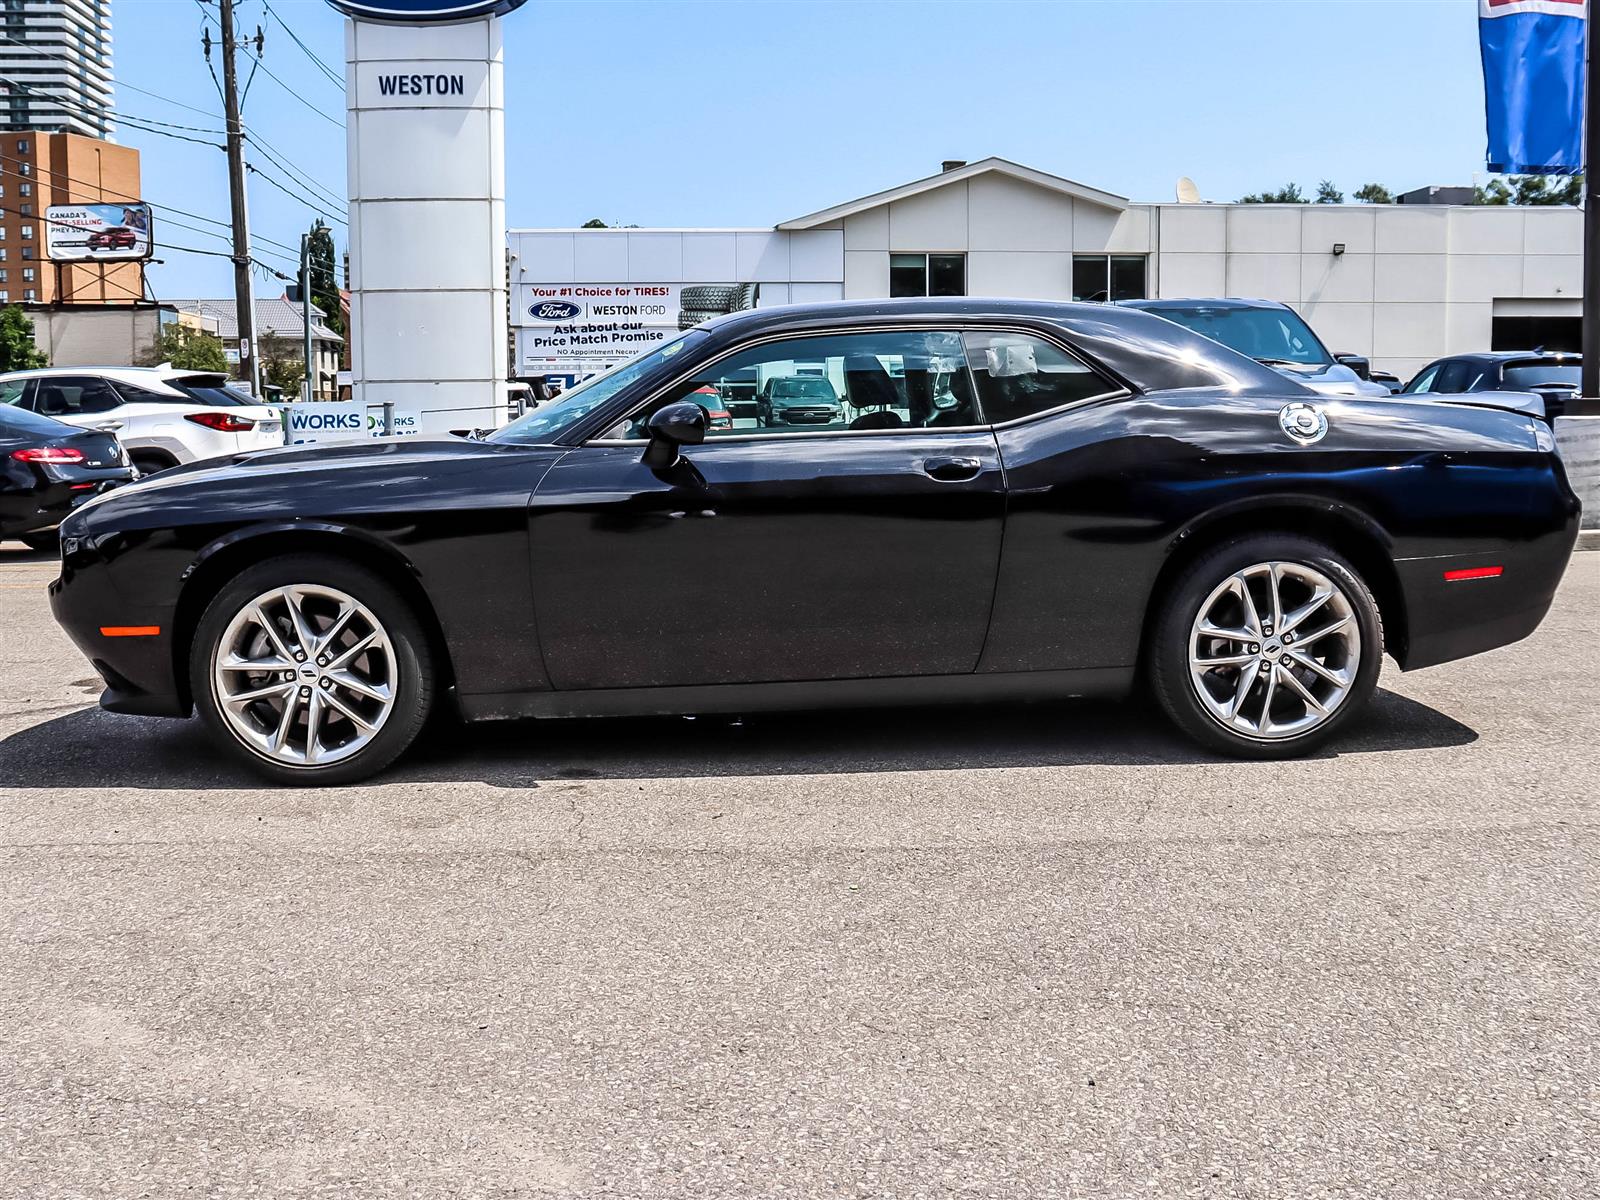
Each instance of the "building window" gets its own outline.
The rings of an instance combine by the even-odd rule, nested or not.
[[[966,294],[965,254],[890,254],[890,296],[894,298],[933,296],[962,296]]]
[[[25,301],[36,301],[36,289],[29,289],[25,289],[23,297]]]
[[[1078,254],[1073,257],[1072,291],[1074,301],[1108,301],[1145,298],[1147,257],[1143,255],[1092,255]]]
[[[33,206],[30,204],[23,204],[19,206],[19,215],[25,216],[29,216],[33,215]]]
[[[21,229],[21,236],[24,240],[28,240],[34,238],[34,227],[31,225],[24,225]]]
[[[17,154],[22,155],[29,153],[30,145],[28,139],[19,139],[17,143]]]
[[[35,268],[24,268],[22,272],[23,282],[33,282],[35,279]]]
[[[8,229],[4,226],[0,226],[0,242],[6,239],[8,235]]]
[[[32,163],[25,161],[19,164],[18,173],[23,176],[30,176],[32,172]]]
[[[21,248],[21,258],[24,260],[33,260],[35,256],[33,247],[29,246],[25,246]]]
[[[0,268],[0,283],[4,283],[8,281],[8,273],[6,269]]]
[[[9,303],[9,291],[0,288],[0,304]]]
[[[32,192],[32,184],[28,182],[23,182],[20,186],[20,195],[25,196],[31,196]]]

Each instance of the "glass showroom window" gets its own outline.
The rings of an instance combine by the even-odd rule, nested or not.
[[[933,296],[964,296],[966,292],[965,254],[890,254],[890,297],[895,298]]]
[[[1078,254],[1073,257],[1073,300],[1078,301],[1098,301],[1146,298],[1146,255],[1090,255]]]

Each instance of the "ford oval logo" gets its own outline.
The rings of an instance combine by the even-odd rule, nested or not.
[[[535,319],[553,321],[569,320],[578,316],[581,311],[581,306],[575,303],[563,301],[543,301],[530,306],[529,312]]]
[[[328,0],[332,6],[351,17],[390,22],[421,24],[464,21],[491,15],[503,15],[521,6],[524,0]]]

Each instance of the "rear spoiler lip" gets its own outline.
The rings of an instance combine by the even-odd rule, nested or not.
[[[1464,393],[1402,393],[1398,398],[1408,401],[1414,400],[1468,407],[1484,408],[1510,412],[1543,420],[1546,416],[1545,400],[1535,393],[1508,391],[1484,391]]]

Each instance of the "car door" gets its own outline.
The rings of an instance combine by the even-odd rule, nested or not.
[[[782,338],[737,350],[689,373],[598,437],[566,454],[544,477],[530,503],[530,533],[536,615],[546,667],[556,689],[620,688],[959,674],[973,671],[982,652],[1000,553],[1005,494],[995,438],[980,420],[958,332],[902,329]],[[656,408],[734,378],[747,382],[753,370],[760,386],[795,374],[827,380],[838,400],[836,418],[826,423],[765,428],[745,417],[688,448],[675,466],[656,470],[642,463],[644,421]]]

